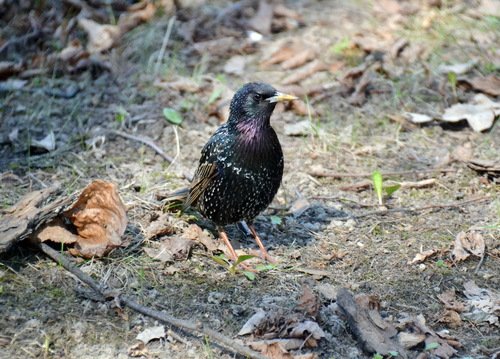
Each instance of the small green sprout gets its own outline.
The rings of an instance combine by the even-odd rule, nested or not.
[[[179,112],[172,108],[164,108],[163,110],[163,114],[166,120],[172,124],[176,125],[180,125],[181,124],[183,120],[182,117]]]

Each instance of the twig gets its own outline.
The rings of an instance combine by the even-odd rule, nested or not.
[[[177,327],[194,334],[201,334],[208,337],[215,342],[228,349],[249,358],[262,359],[266,359],[266,357],[259,353],[254,351],[249,348],[237,343],[232,339],[209,328],[203,324],[177,318],[165,313],[143,306],[127,296],[120,294],[115,291],[102,287],[93,279],[82,271],[69,259],[65,256],[44,243],[40,243],[38,248],[44,253],[90,287],[100,295],[106,298],[115,298],[115,300],[140,313],[150,317]]]
[[[136,136],[128,134],[124,132],[115,130],[111,130],[110,133],[129,139],[135,141],[142,143],[148,146],[154,150],[156,152],[166,161],[170,163],[171,163],[175,160],[173,158],[165,154],[150,138],[141,136]]]
[[[485,256],[485,254],[483,253],[480,258],[480,261],[478,263],[474,272],[476,274],[478,273],[483,263]]]
[[[429,205],[421,207],[409,208],[408,207],[387,209],[388,210],[380,210],[367,212],[359,215],[353,215],[352,217],[357,219],[359,218],[377,215],[384,215],[393,213],[406,212],[418,212],[435,209],[456,208],[476,202],[481,202],[492,198],[489,196],[481,196],[473,198],[467,200],[446,204]]]
[[[307,173],[313,176],[319,177],[344,178],[370,177],[371,177],[372,173],[365,172],[357,173],[343,173],[335,172],[328,170],[324,169],[320,170],[316,170],[312,169]],[[394,176],[413,175],[417,175],[422,173],[426,173],[443,172],[441,173],[455,172],[458,170],[450,168],[446,168],[440,169],[436,168],[434,169],[426,169],[406,171],[388,171],[380,173],[384,176]]]
[[[166,48],[168,44],[169,39],[171,35],[172,29],[175,22],[176,18],[174,15],[173,17],[171,17],[168,23],[167,29],[165,34],[163,40],[154,69],[154,76],[153,76],[156,80],[159,71],[160,65],[165,53]]]

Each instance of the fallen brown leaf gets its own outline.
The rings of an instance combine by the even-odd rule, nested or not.
[[[425,334],[416,333],[400,332],[397,337],[398,337],[398,341],[400,345],[406,349],[410,349],[423,342],[426,338]]]
[[[290,75],[286,77],[282,80],[282,84],[287,85],[297,83],[309,77],[317,72],[326,70],[326,66],[318,59],[312,61],[300,69],[294,72]]]
[[[314,317],[318,314],[320,307],[320,302],[319,298],[312,290],[310,286],[304,283],[302,286],[302,293],[299,299],[297,307],[304,312],[313,317]]]
[[[315,54],[313,50],[309,48],[305,48],[297,52],[292,53],[290,57],[281,63],[282,68],[286,70],[291,69],[293,69],[302,66],[311,60],[315,59]]]
[[[437,296],[445,306],[446,309],[452,310],[457,312],[461,312],[465,310],[465,305],[456,298],[456,295],[454,290],[449,290],[437,295]]]
[[[500,103],[492,101],[486,96],[482,94],[477,94],[473,99],[471,103],[466,104],[460,103],[447,108],[442,116],[442,120],[448,122],[457,122],[461,120],[466,120],[474,131],[479,132],[489,129],[492,126],[495,119],[500,113]]]
[[[127,32],[138,25],[151,19],[154,15],[156,10],[156,6],[152,2],[146,1],[142,1],[129,7],[129,11],[121,15],[118,21],[118,25],[120,29],[121,34]]]
[[[296,50],[294,44],[290,43],[286,43],[280,47],[270,54],[268,58],[263,59],[259,65],[264,68],[269,66],[275,64],[281,63],[291,58],[294,54]]]
[[[464,82],[470,85],[474,89],[487,94],[494,96],[500,96],[500,77],[493,74],[485,77],[475,77],[471,79],[459,79],[460,82]]]
[[[431,250],[424,251],[416,254],[415,257],[407,264],[415,264],[420,263],[424,261],[438,252],[438,250],[434,249],[429,249]]]
[[[474,255],[478,257],[483,257],[485,250],[485,243],[483,238],[481,234],[473,231],[467,233],[462,231],[456,237],[454,244],[454,249],[452,250],[452,254],[456,262],[460,262],[468,258],[470,254]]]
[[[57,218],[51,222],[36,233],[35,235],[39,241],[43,242],[48,241],[52,241],[64,244],[72,244],[78,242],[79,236],[66,229],[64,223],[61,218]]]
[[[479,323],[485,322],[495,326],[500,327],[499,316],[500,318],[500,294],[496,291],[492,289],[491,290],[478,287],[474,281],[469,281],[464,284],[464,294],[467,298],[466,303],[468,305],[467,312],[462,313],[464,317],[474,322]]]
[[[78,39],[73,39],[58,55],[59,59],[72,65],[76,64],[80,60],[89,56],[89,53],[84,49],[82,45]]]
[[[91,54],[98,53],[102,52],[109,49],[114,46],[119,39],[122,34],[119,26],[113,25],[102,25],[90,19],[81,18],[78,19],[78,23],[81,28],[87,32],[88,38],[87,49]]]
[[[121,200],[115,184],[101,180],[93,180],[82,192],[77,200],[64,214],[72,223],[75,227],[79,238],[74,248],[70,248],[70,253],[74,255],[80,255],[86,258],[96,256],[102,256],[107,253],[113,248],[120,246],[122,242],[121,238],[125,231],[127,223],[127,218],[125,206]]]
[[[460,316],[456,311],[452,310],[447,310],[442,317],[438,320],[439,322],[447,324],[449,327],[454,329],[459,328],[462,324],[462,320]]]
[[[273,9],[274,5],[272,3],[265,0],[260,0],[258,6],[257,12],[252,18],[248,20],[248,25],[254,30],[264,35],[270,34],[271,30],[271,24],[273,16]]]
[[[175,231],[171,224],[170,217],[171,217],[169,213],[162,213],[156,220],[152,221],[149,225],[145,230],[145,238],[148,240],[156,239],[160,237],[168,235],[172,235]]]
[[[183,231],[182,237],[191,240],[196,241],[200,243],[210,252],[214,252],[221,249],[223,247],[218,239],[214,239],[212,235],[206,230],[204,230],[196,224],[192,224]]]
[[[177,236],[171,236],[173,237],[168,237],[156,243],[152,243],[151,247],[147,247],[143,250],[152,258],[158,260],[164,263],[169,262],[183,260],[187,259],[192,248],[196,242],[192,240]]]
[[[287,346],[287,341],[279,340],[266,340],[268,341],[250,342],[249,345],[252,349],[260,351],[265,356],[270,359],[313,359],[317,357],[313,354],[303,354],[295,355],[290,353],[284,346]]]

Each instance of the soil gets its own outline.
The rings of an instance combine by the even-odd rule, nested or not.
[[[464,283],[473,280],[479,287],[499,293],[500,194],[498,183],[472,170],[456,152],[470,149],[472,159],[494,160],[499,158],[500,128],[498,121],[486,132],[476,133],[464,123],[412,125],[401,117],[405,111],[438,115],[455,102],[468,102],[475,93],[469,86],[456,86],[436,69],[442,64],[478,61],[473,74],[497,74],[499,17],[469,14],[466,2],[443,2],[442,7],[433,7],[430,2],[405,1],[407,7],[417,6],[417,13],[382,14],[371,1],[285,1],[285,5],[301,14],[303,25],[289,31],[268,35],[248,55],[243,74],[224,74],[224,64],[236,54],[215,52],[195,53],[180,35],[172,37],[159,73],[153,68],[167,28],[168,17],[160,14],[126,34],[108,54],[112,70],[90,69],[74,74],[55,70],[31,77],[21,90],[0,91],[0,207],[3,211],[29,192],[59,181],[70,195],[98,177],[116,183],[128,211],[129,222],[123,248],[116,249],[103,258],[78,261],[81,269],[104,285],[123,291],[143,304],[187,320],[200,321],[232,338],[259,308],[295,312],[306,282],[320,298],[321,310],[316,320],[327,335],[315,348],[302,349],[302,353],[314,353],[319,358],[373,358],[373,353],[365,353],[344,321],[340,326],[325,311],[335,300],[324,288],[344,288],[378,297],[384,318],[421,314],[435,331],[445,330],[461,344],[456,357],[489,358],[500,346],[498,326],[466,320],[453,327],[443,320],[447,308],[436,296],[453,288],[463,301]],[[209,102],[210,92],[183,93],[154,86],[155,80],[171,81],[188,78],[204,87],[211,81],[234,91],[247,81],[267,81],[279,89],[286,71],[278,65],[263,69],[259,64],[281,41],[298,40],[317,51],[317,57],[326,63],[342,62],[344,67],[337,75],[319,71],[299,83],[302,88],[337,81],[335,86],[305,100],[313,112],[300,115],[289,107],[277,107],[272,119],[285,154],[285,172],[279,193],[269,208],[256,219],[256,227],[271,255],[279,261],[274,269],[257,272],[254,281],[239,273],[234,274],[212,259],[212,253],[197,245],[186,260],[164,263],[151,259],[143,250],[156,240],[145,238],[145,229],[162,210],[157,195],[188,185],[186,178],[194,172],[202,146],[221,122]],[[85,287],[71,274],[28,245],[21,244],[0,256],[0,358],[127,358],[139,332],[160,323],[128,309],[90,299],[81,289]],[[411,61],[411,55],[390,61],[391,75],[384,69],[374,70],[361,104],[349,101],[353,89],[338,82],[343,72],[361,64],[374,54],[359,46],[341,47],[342,42],[360,37],[377,41],[386,34],[404,38],[427,54],[425,60]],[[212,343],[171,328],[183,338],[182,342],[171,335],[147,344],[147,358],[227,358],[238,357]],[[319,177],[313,171],[330,171],[353,175],[378,171],[410,171],[404,175],[387,175],[383,180],[412,181],[435,178],[436,184],[422,188],[401,188],[385,199],[382,208],[372,187],[357,192],[340,188],[371,177]],[[459,231],[481,232],[487,246],[484,261],[474,256],[460,263],[452,261],[450,250]],[[110,129],[148,137],[176,161],[170,165],[148,146],[113,134]],[[235,248],[246,253],[256,253],[257,245],[234,225],[227,228]],[[52,130],[58,147],[49,152],[30,146],[30,140],[44,138]],[[285,135],[287,125],[310,119],[313,127],[302,136]],[[194,18],[229,5],[219,0],[182,14]],[[180,235],[195,214],[171,215],[170,226]],[[164,107],[176,108],[182,115],[183,123],[175,128],[161,114]],[[434,248],[438,252],[421,263],[410,264],[417,253]],[[390,209],[433,206],[422,210],[397,212]],[[293,211],[299,200],[306,203],[305,211]],[[75,96],[58,96],[72,89],[77,89]],[[15,142],[8,139],[14,129],[19,130]],[[213,225],[202,221],[199,225],[213,231]],[[23,57],[23,49],[16,49],[12,56]],[[479,196],[485,200],[461,203]],[[4,18],[1,25],[14,26]],[[428,172],[436,167],[447,171]]]

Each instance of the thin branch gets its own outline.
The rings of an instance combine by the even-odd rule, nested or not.
[[[206,336],[223,347],[227,349],[249,358],[262,359],[266,359],[266,357],[259,353],[234,341],[234,340],[224,335],[209,328],[203,324],[177,318],[165,313],[149,308],[138,303],[129,297],[118,293],[118,292],[101,287],[96,281],[82,271],[68,258],[44,243],[40,243],[38,248],[44,253],[90,287],[101,296],[108,299],[112,298],[133,310],[150,317],[177,327],[191,333]]]
[[[371,177],[372,173],[365,172],[355,173],[343,173],[331,171],[326,169],[320,170],[310,170],[307,174],[318,177],[343,178]],[[390,171],[382,172],[382,176],[395,176],[416,175],[424,173],[431,173],[440,172],[442,173],[457,172],[457,169],[447,168],[440,169],[437,168],[433,169],[426,169],[406,171]]]
[[[380,210],[363,213],[359,215],[354,215],[349,217],[358,219],[359,218],[371,216],[391,214],[391,213],[410,212],[419,212],[436,209],[456,208],[473,203],[482,201],[491,200],[491,196],[479,196],[467,200],[454,202],[455,203],[445,204],[429,205],[421,207],[409,208],[409,207],[386,209],[388,210]]]
[[[136,136],[128,134],[124,132],[115,130],[111,130],[110,133],[129,139],[135,141],[142,143],[148,146],[154,150],[156,152],[166,161],[170,163],[171,163],[175,160],[173,158],[165,154],[153,141],[153,140],[147,137],[141,136]]]
[[[171,34],[176,18],[174,15],[173,17],[171,17],[168,23],[166,32],[164,36],[162,44],[157,59],[154,70],[154,76],[153,76],[156,80],[160,67],[161,63],[163,59]]]

